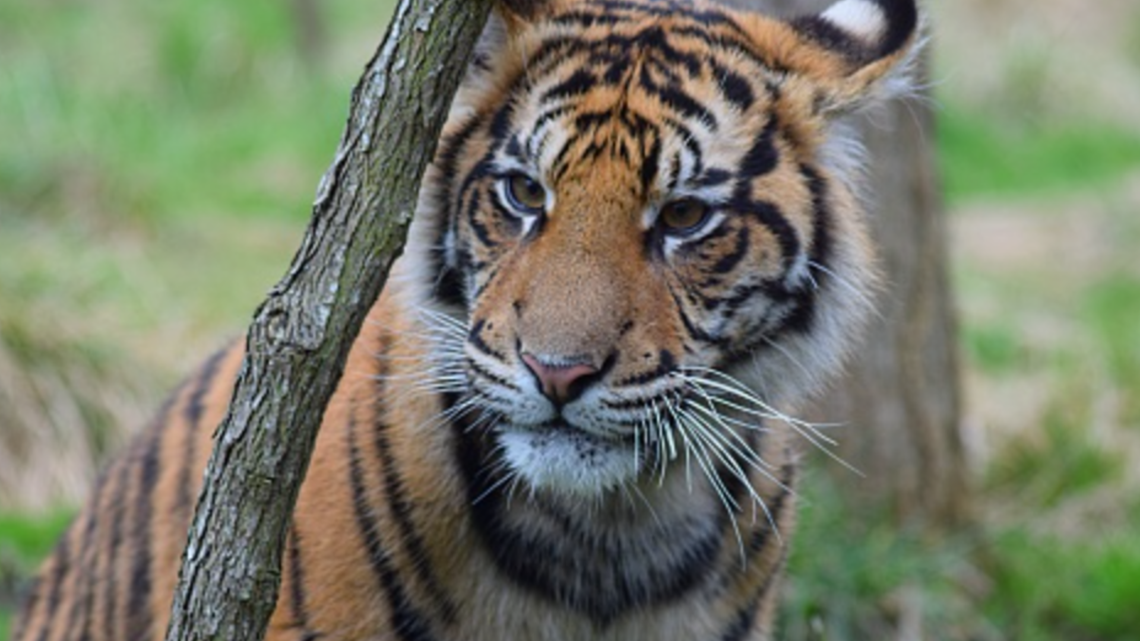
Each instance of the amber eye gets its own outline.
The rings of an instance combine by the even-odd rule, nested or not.
[[[520,213],[530,215],[539,214],[545,209],[546,201],[546,191],[540,183],[521,173],[515,173],[504,177],[504,191],[509,205]]]
[[[684,235],[696,232],[708,218],[710,211],[709,207],[699,200],[691,198],[685,198],[668,203],[661,208],[658,219],[658,223],[665,232],[674,235]]]

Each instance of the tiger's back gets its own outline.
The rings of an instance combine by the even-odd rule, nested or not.
[[[804,397],[837,368],[868,312],[875,269],[850,177],[850,144],[831,127],[834,118],[872,99],[910,55],[918,22],[913,3],[899,0],[844,0],[820,15],[781,22],[708,4],[644,0],[503,1],[468,72],[422,192],[407,248],[359,336],[324,420],[288,535],[281,590],[269,639],[397,639],[407,641],[766,639],[794,524],[795,436],[810,427],[776,409]],[[225,412],[243,350],[239,343],[215,355],[177,391],[159,416],[103,474],[91,499],[44,566],[26,604],[15,640],[160,639],[165,631],[182,547],[215,429]]]

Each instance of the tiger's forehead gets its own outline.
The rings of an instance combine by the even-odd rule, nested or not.
[[[525,79],[515,103],[512,138],[503,150],[556,184],[572,171],[587,172],[600,164],[624,164],[637,174],[647,197],[714,183],[749,151],[767,123],[766,113],[777,95],[779,74],[768,68],[751,49],[736,24],[726,14],[679,5],[589,1],[571,4],[535,26],[527,38]]]

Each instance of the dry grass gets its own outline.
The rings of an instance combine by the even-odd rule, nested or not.
[[[3,426],[3,445],[0,449],[0,508],[46,510],[62,505],[74,505],[82,500],[108,451],[116,449],[125,436],[122,426],[142,425],[151,396],[141,378],[124,370],[107,371],[97,358],[85,353],[79,341],[68,338],[68,327],[54,327],[55,332],[46,331],[55,323],[43,320],[31,333],[19,333],[27,341],[13,346],[13,328],[9,325],[0,335],[0,422]],[[60,354],[69,355],[69,363],[53,362]]]

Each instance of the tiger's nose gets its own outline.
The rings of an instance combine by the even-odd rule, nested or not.
[[[523,353],[521,357],[523,362],[539,381],[542,393],[557,406],[561,406],[576,399],[582,392],[597,376],[599,370],[591,364],[579,363],[567,365],[546,365],[530,353]]]

